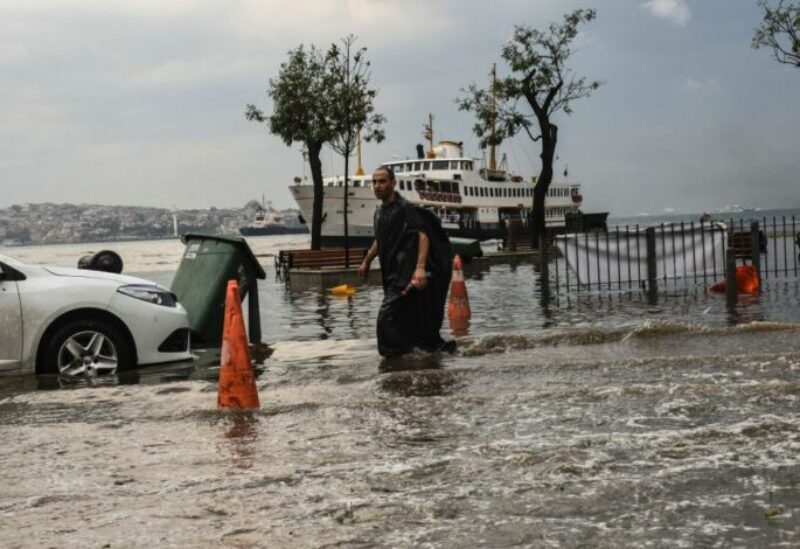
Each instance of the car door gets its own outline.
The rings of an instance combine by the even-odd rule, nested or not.
[[[20,368],[22,351],[22,326],[21,305],[15,273],[8,267],[0,262],[0,370],[14,370]]]

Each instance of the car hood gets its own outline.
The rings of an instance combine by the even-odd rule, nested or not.
[[[73,277],[106,280],[116,282],[122,285],[135,284],[143,284],[153,286],[160,286],[152,281],[136,277],[108,272],[82,269],[55,267],[42,267],[46,271],[57,276]]]

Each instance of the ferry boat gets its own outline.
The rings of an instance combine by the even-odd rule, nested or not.
[[[484,240],[505,238],[509,224],[515,223],[525,232],[530,219],[536,176],[526,179],[505,169],[497,169],[494,160],[486,168],[479,160],[464,155],[462,143],[453,141],[441,141],[425,153],[421,144],[417,148],[417,158],[383,163],[394,171],[397,182],[396,190],[408,201],[431,210],[439,216],[443,227],[450,236]],[[373,220],[375,211],[380,202],[373,193],[370,174],[364,174],[360,169],[348,179],[348,233],[350,246],[368,246],[373,240]],[[342,246],[344,241],[344,176],[324,178],[324,189],[321,239],[323,247]],[[580,184],[552,182],[544,202],[547,232],[564,232],[566,214],[577,212],[582,202]],[[288,188],[306,220],[311,221],[314,193],[312,183],[298,179]]]

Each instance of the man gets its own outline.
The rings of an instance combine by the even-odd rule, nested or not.
[[[452,272],[452,255],[449,241],[437,216],[430,211],[414,206],[397,193],[395,175],[389,167],[381,166],[373,174],[372,182],[374,194],[382,202],[375,214],[374,223],[375,239],[358,270],[361,279],[366,279],[372,261],[377,255],[380,262],[384,294],[377,321],[378,351],[383,356],[397,356],[418,348],[429,351],[440,350],[454,351],[454,342],[444,342],[439,333],[443,319],[445,302]]]

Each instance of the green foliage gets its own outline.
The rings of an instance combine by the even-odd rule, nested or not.
[[[800,3],[786,3],[782,0],[775,3],[769,0],[758,0],[758,5],[763,9],[763,19],[760,26],[755,31],[752,42],[753,48],[758,49],[765,47],[771,49],[774,57],[779,63],[792,65],[800,69]]]
[[[328,112],[334,125],[332,129],[334,136],[330,144],[334,150],[346,157],[350,156],[355,146],[356,133],[359,129],[363,140],[381,142],[385,136],[382,126],[386,117],[375,112],[374,101],[378,91],[369,87],[370,77],[370,63],[366,58],[366,48],[360,48],[354,51],[354,44],[356,39],[352,34],[341,40],[342,46],[332,45],[326,56],[326,65]]]
[[[493,89],[482,89],[473,84],[463,91],[467,95],[457,100],[460,110],[472,111],[477,119],[474,129],[483,146],[500,144],[504,140],[524,130],[533,141],[555,136],[555,128],[550,121],[551,116],[559,110],[571,115],[573,101],[587,97],[601,85],[601,81],[588,81],[583,77],[578,77],[565,65],[573,52],[571,46],[578,33],[580,25],[594,20],[597,11],[591,9],[579,9],[565,15],[562,24],[552,23],[545,32],[523,25],[516,26],[513,37],[502,49],[502,57],[507,63],[511,71],[510,75],[497,81]],[[493,132],[493,120],[497,126]],[[495,107],[493,97],[497,102]]]
[[[253,104],[247,105],[245,115],[248,120],[265,123],[272,134],[279,136],[287,146],[297,142],[302,143],[306,151],[314,186],[313,214],[311,221],[311,249],[318,249],[321,244],[323,181],[320,158],[321,147],[326,143],[345,156],[345,165],[355,146],[355,136],[358,129],[364,130],[364,139],[381,141],[384,136],[381,126],[385,118],[375,112],[373,104],[377,91],[369,87],[369,63],[365,58],[365,48],[352,51],[355,38],[351,35],[342,40],[342,49],[334,43],[324,55],[313,46],[307,49],[302,45],[289,52],[289,59],[281,65],[278,76],[270,80],[267,92],[273,104],[272,114],[267,116]]]
[[[302,45],[289,52],[289,60],[281,64],[278,76],[269,80],[268,95],[273,103],[273,110],[271,115],[267,117],[255,105],[249,104],[246,108],[246,116],[248,120],[266,123],[271,133],[280,137],[287,146],[295,142],[306,144],[310,142],[325,143],[333,138],[334,126],[326,99],[328,77],[325,57],[313,45],[308,51]]]

